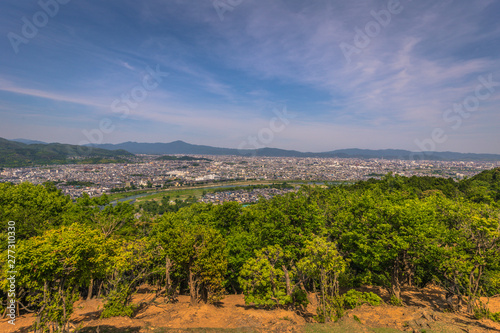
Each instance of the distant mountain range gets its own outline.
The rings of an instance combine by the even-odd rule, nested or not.
[[[20,138],[18,139],[14,139],[10,141],[13,141],[18,142],[26,144],[49,144],[46,142],[36,140],[24,139]]]
[[[447,152],[413,152],[405,150],[386,149],[382,150],[356,149],[344,149],[325,152],[304,152],[274,148],[248,149],[242,149],[224,148],[190,144],[180,140],[168,143],[148,143],[126,142],[118,144],[108,144],[90,145],[94,149],[89,149],[81,146],[53,143],[49,144],[41,141],[24,139],[16,139],[11,141],[0,138],[0,166],[25,166],[45,164],[61,164],[70,163],[74,158],[78,158],[81,164],[85,158],[89,164],[93,160],[97,163],[117,162],[121,158],[135,154],[167,155],[172,154],[195,155],[224,155],[270,157],[284,157],[355,158],[366,159],[375,158],[392,160],[396,159],[407,160],[474,161],[500,161],[500,154],[482,154]]]
[[[448,152],[413,152],[405,150],[397,150],[391,149],[379,150],[357,149],[344,149],[318,153],[279,149],[275,148],[264,148],[252,150],[244,149],[221,148],[203,145],[195,145],[180,141],[175,141],[168,143],[148,143],[126,142],[118,144],[106,144],[92,145],[93,147],[111,150],[121,149],[136,154],[185,154],[208,155],[225,155],[248,156],[271,157],[320,157],[325,158],[330,157],[371,159],[369,158],[414,160],[431,160],[454,161],[500,161],[500,155],[496,154],[480,154]]]
[[[28,144],[17,141],[10,141],[0,137],[0,167],[18,167],[53,164],[86,163],[106,163],[127,162],[126,157],[134,155],[124,150],[107,150],[99,148],[93,148],[57,143],[44,144],[36,143],[39,141],[34,141],[34,143]]]

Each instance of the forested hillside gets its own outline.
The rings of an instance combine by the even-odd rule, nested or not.
[[[134,155],[124,150],[116,150],[112,151],[103,149],[56,143],[46,144],[28,144],[7,140],[0,137],[0,167],[19,167],[40,165],[78,163],[102,163],[125,162],[125,157]]]
[[[133,316],[136,310],[130,299],[138,286],[147,283],[173,303],[179,294],[190,295],[193,307],[200,303],[216,304],[228,294],[243,293],[247,303],[266,308],[292,308],[300,313],[308,303],[307,294],[313,292],[318,295],[318,305],[315,319],[320,322],[334,321],[342,317],[344,310],[364,303],[376,305],[382,301],[376,294],[353,291],[339,292],[363,285],[381,286],[390,291],[392,305],[403,305],[401,287],[434,284],[446,291],[447,311],[464,311],[479,318],[500,319],[500,313],[491,313],[480,297],[500,294],[500,169],[494,169],[457,183],[452,180],[424,177],[407,178],[389,175],[380,180],[372,180],[348,186],[316,187],[304,186],[300,191],[245,207],[237,203],[218,205],[196,203],[176,211],[153,216],[124,202],[112,207],[106,196],[99,198],[84,197],[73,202],[52,186],[0,184],[0,214],[2,238],[7,239],[15,232],[16,299],[21,314],[28,309],[37,313],[36,332],[43,332],[50,326],[66,332],[74,302],[79,298],[103,297],[105,304],[101,316]],[[7,247],[0,260],[2,267],[1,292],[2,310],[6,308],[10,286]]]

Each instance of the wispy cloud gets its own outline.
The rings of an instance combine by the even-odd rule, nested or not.
[[[424,135],[435,126],[443,126],[442,112],[474,90],[478,76],[490,73],[500,82],[500,25],[497,19],[500,3],[490,0],[468,2],[423,0],[419,1],[400,0],[404,10],[391,18],[391,22],[348,64],[339,46],[341,42],[352,43],[357,28],[363,29],[372,18],[371,12],[387,8],[386,0],[364,0],[353,2],[323,0],[311,1],[245,1],[233,11],[227,12],[222,23],[210,1],[195,4],[179,0],[169,2],[168,6],[162,1],[111,0],[101,3],[71,2],[39,35],[19,57],[8,56],[0,67],[0,91],[18,96],[42,98],[48,101],[71,103],[87,107],[89,119],[98,124],[100,118],[112,116],[109,104],[141,83],[147,73],[146,68],[158,65],[171,74],[119,127],[125,130],[108,137],[115,140],[131,135],[139,142],[141,136],[166,138],[159,125],[170,128],[168,137],[198,140],[208,144],[237,141],[239,137],[254,133],[269,121],[261,106],[273,101],[286,103],[297,115],[296,122],[272,141],[281,147],[312,150],[322,142],[335,148],[359,146],[372,148],[396,146],[411,149],[415,137]],[[456,150],[490,147],[500,139],[490,124],[496,119],[500,92],[481,104],[481,110],[461,128],[463,135],[471,140],[466,146],[459,133],[453,133],[443,149]],[[7,17],[0,4],[0,24],[0,29],[11,29],[16,22]],[[25,5],[19,5],[15,12],[22,14]],[[40,107],[31,102],[32,109]]]
[[[134,71],[137,69],[135,68],[128,63],[124,61],[119,61],[120,64],[127,69]]]
[[[62,93],[52,92],[42,90],[23,87],[20,87],[12,83],[2,79],[0,79],[0,91],[8,92],[33,97],[46,99],[58,102],[65,102],[89,106],[103,108],[108,106],[106,105],[95,102],[91,99],[82,98],[77,96],[72,96],[66,93]]]

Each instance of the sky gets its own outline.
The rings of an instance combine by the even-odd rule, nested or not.
[[[500,0],[367,0],[351,1],[329,0],[139,0],[1,0],[0,7],[0,137],[11,139],[21,138],[70,144],[137,142],[168,142],[180,140],[190,143],[232,148],[251,148],[270,147],[316,152],[347,148],[427,150],[500,154]]]

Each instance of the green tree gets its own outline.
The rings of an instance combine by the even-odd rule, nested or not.
[[[134,207],[127,203],[118,203],[115,205],[107,205],[102,209],[95,209],[91,217],[92,225],[103,233],[105,237],[108,237],[115,233],[125,236],[133,236],[136,232],[134,225]]]
[[[489,272],[496,273],[500,268],[500,212],[488,205],[463,202],[450,204],[447,217],[448,229],[443,235],[443,246],[437,248],[435,253],[438,282],[447,290],[447,302],[453,310],[458,310],[463,301],[467,304],[467,313],[473,313],[482,307],[479,297],[486,296],[483,286]],[[453,296],[457,298],[457,303],[453,303]]]
[[[246,304],[252,303],[269,308],[280,307],[286,307],[292,304],[292,297],[287,294],[287,283],[284,270],[282,268],[286,259],[283,249],[278,245],[274,246],[269,246],[261,250],[255,252],[255,257],[250,259],[244,264],[240,274],[240,285],[242,286],[245,297]],[[289,278],[294,278],[292,274]]]
[[[227,256],[226,241],[219,232],[200,220],[207,213],[202,211],[196,214],[196,209],[189,208],[180,211],[176,214],[168,213],[163,216],[153,230],[151,242],[160,247],[165,265],[166,285],[167,294],[173,294],[172,275],[187,277],[191,299],[191,304],[195,305],[200,300],[206,303],[216,303],[222,298],[224,287],[224,282],[227,269]]]
[[[438,226],[435,207],[436,197],[430,197],[423,201],[416,199],[404,192],[393,192],[388,196],[377,190],[368,190],[359,194],[351,201],[347,210],[342,210],[334,217],[332,238],[337,238],[340,249],[352,262],[351,266],[356,272],[360,282],[366,284],[378,284],[387,287],[395,302],[401,302],[401,285],[412,285],[415,280],[415,274],[418,268],[425,260],[427,247],[434,243],[435,231]]]
[[[29,291],[28,301],[38,309],[36,322],[34,328],[36,332],[47,332],[50,326],[60,332],[68,332],[68,322],[73,309],[73,303],[78,295],[78,288],[83,285],[88,285],[92,275],[104,267],[110,251],[102,234],[98,231],[76,224],[46,231],[40,236],[20,241],[17,246],[16,267],[18,274],[18,287],[23,288]],[[2,279],[2,288],[6,289],[6,280]],[[3,275],[7,275],[7,267],[4,266]]]
[[[339,309],[334,306],[337,302],[339,290],[338,280],[339,274],[345,271],[347,265],[345,260],[340,256],[334,243],[328,242],[325,238],[315,237],[311,240],[307,240],[304,249],[304,256],[297,264],[298,269],[311,278],[319,282],[320,290],[320,296],[319,300],[320,306],[319,316],[323,321],[328,322],[341,316]]]
[[[118,316],[132,316],[135,310],[135,306],[131,304],[132,296],[140,283],[145,281],[148,276],[152,274],[151,269],[153,257],[153,253],[149,251],[150,245],[146,239],[132,240],[114,239],[109,241],[113,246],[113,253],[107,267],[106,287],[107,291],[105,298],[104,310],[101,315],[102,318]]]
[[[16,222],[16,234],[18,240],[25,239],[40,235],[45,231],[51,228],[58,227],[64,223],[64,213],[70,208],[72,204],[69,197],[61,195],[59,191],[55,191],[42,185],[34,185],[30,183],[22,183],[18,185],[14,185],[5,183],[0,183],[0,225],[2,234],[7,228],[7,222],[12,221]]]
[[[316,203],[310,196],[303,192],[298,193],[291,193],[287,195],[274,197],[270,200],[262,200],[252,208],[253,214],[249,216],[252,219],[247,223],[251,223],[250,230],[256,235],[259,248],[263,248],[270,245],[279,245],[285,252],[290,254],[292,260],[296,261],[300,258],[302,249],[306,240],[312,238],[314,234],[322,235],[325,231],[325,216]]]

